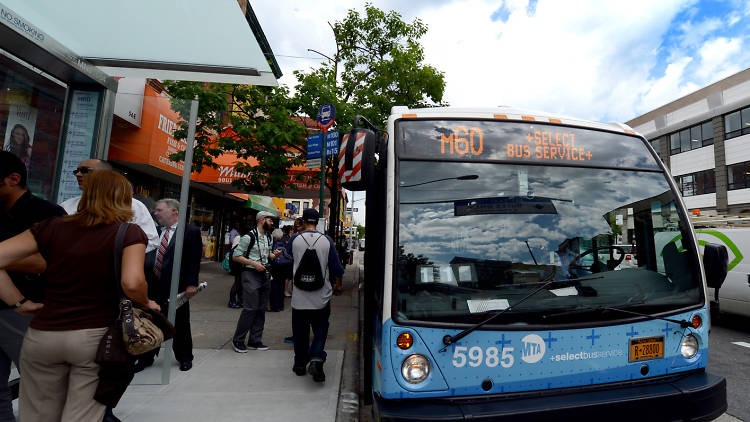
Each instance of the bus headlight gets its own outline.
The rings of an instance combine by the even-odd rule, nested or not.
[[[697,354],[698,350],[698,340],[691,334],[689,334],[684,337],[682,341],[680,350],[683,357],[687,359],[691,359]]]
[[[424,356],[417,354],[412,354],[404,360],[401,370],[403,378],[408,382],[412,384],[417,384],[423,381],[428,377],[430,369],[429,361]]]

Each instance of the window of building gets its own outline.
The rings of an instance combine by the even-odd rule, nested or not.
[[[714,169],[712,169],[685,175],[677,176],[675,179],[683,196],[685,197],[712,193],[716,193]]]
[[[658,155],[660,152],[661,146],[661,138],[654,138],[656,139],[649,140],[649,142]]]
[[[727,166],[728,178],[728,190],[733,190],[746,188],[750,188],[750,161],[745,161],[747,162],[738,163]]]
[[[300,201],[292,201],[292,206],[293,204],[295,214],[301,213],[300,212]]]
[[[303,202],[303,209],[306,209],[310,207],[310,203],[308,202]]]
[[[750,107],[746,107],[746,108],[730,113],[724,116],[725,124],[725,139],[729,139],[750,133]]]
[[[713,129],[711,120],[684,129],[678,132],[672,133],[670,136],[670,154],[672,155],[713,144]]]

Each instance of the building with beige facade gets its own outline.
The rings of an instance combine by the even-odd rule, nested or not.
[[[687,207],[692,210],[699,209],[702,214],[717,215],[750,213],[750,67],[699,90],[626,122],[631,127],[648,139],[677,182]]]

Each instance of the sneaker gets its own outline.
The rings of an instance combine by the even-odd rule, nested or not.
[[[293,366],[292,371],[298,376],[302,376],[306,375],[306,369],[304,365],[300,366],[295,366],[297,365]]]
[[[234,308],[236,306],[236,302],[234,300],[230,299],[227,305],[228,308]]]
[[[250,343],[247,348],[250,350],[260,350],[262,351],[269,350],[269,347],[265,345],[261,342],[256,342],[258,343]]]
[[[240,353],[247,353],[248,351],[248,349],[243,342],[233,342],[233,348],[235,352]]]
[[[231,308],[236,309],[242,308],[244,306],[239,302],[230,302],[228,306]]]
[[[308,368],[308,372],[313,378],[314,382],[325,382],[325,374],[323,370],[323,361],[311,361]]]
[[[283,343],[294,343],[294,339],[293,336],[287,336],[289,337],[285,337],[283,341],[285,342]]]

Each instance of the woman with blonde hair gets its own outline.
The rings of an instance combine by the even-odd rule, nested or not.
[[[106,407],[93,399],[98,383],[99,365],[94,361],[101,338],[118,317],[119,291],[114,270],[115,237],[120,225],[129,222],[133,214],[131,207],[132,192],[130,183],[121,175],[112,171],[99,170],[86,177],[78,214],[44,220],[21,234],[0,243],[0,268],[38,252],[46,259],[47,267],[44,305],[36,313],[24,338],[21,354],[21,378],[19,402],[19,416],[24,422],[45,421],[101,421]],[[143,270],[147,237],[137,225],[128,224],[122,247],[121,287],[124,294],[134,301],[157,311],[160,306],[147,298],[147,286]],[[0,277],[0,300],[12,296],[13,285]]]

